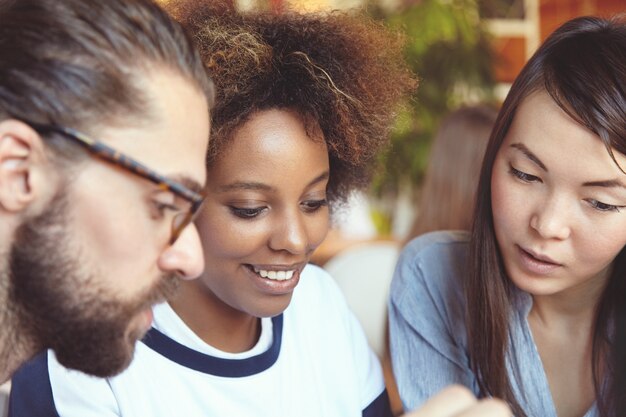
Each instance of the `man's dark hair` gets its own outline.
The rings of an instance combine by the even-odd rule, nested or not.
[[[178,23],[174,22],[161,8],[148,0],[113,0],[99,1],[77,0],[0,0],[0,119],[15,118],[66,126],[88,132],[93,127],[119,124],[134,116],[148,116],[150,108],[143,93],[142,84],[151,70],[168,70],[188,80],[205,93],[210,106],[213,100],[213,87],[194,48]],[[64,142],[55,143],[52,139],[48,141],[53,148],[63,146]]]

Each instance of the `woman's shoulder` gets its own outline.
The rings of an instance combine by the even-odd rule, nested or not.
[[[413,297],[414,293],[424,294],[425,290],[432,295],[436,293],[447,299],[451,292],[459,295],[462,288],[462,281],[467,269],[466,265],[469,246],[469,233],[465,231],[437,231],[422,235],[409,242],[402,250],[396,268],[391,288],[392,297]]]
[[[435,231],[423,234],[415,238],[407,243],[402,252],[405,254],[416,256],[424,255],[424,253],[435,251],[449,251],[450,249],[465,250],[469,243],[469,234],[467,231],[457,230],[448,230],[444,231]]]
[[[440,270],[458,270],[458,266],[464,266],[467,259],[467,254],[469,247],[469,233],[465,231],[436,231],[421,235],[412,240],[403,248],[398,261],[398,269],[404,266],[413,269],[419,269],[424,273],[434,273]]]

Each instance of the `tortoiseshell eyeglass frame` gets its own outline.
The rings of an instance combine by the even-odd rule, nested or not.
[[[82,146],[91,154],[105,161],[120,167],[132,173],[157,184],[158,188],[164,191],[170,191],[190,203],[189,209],[175,215],[172,222],[170,245],[174,244],[186,226],[190,224],[199,211],[205,197],[189,188],[158,173],[132,158],[99,141],[71,128],[61,126],[37,123],[23,118],[17,118],[27,124],[40,134],[55,133],[69,139]]]

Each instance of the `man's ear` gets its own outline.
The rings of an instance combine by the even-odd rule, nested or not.
[[[41,194],[45,187],[46,172],[49,168],[49,161],[46,156],[45,145],[39,134],[26,124],[17,120],[7,119],[0,122],[0,208],[5,211],[14,212],[23,211]]]

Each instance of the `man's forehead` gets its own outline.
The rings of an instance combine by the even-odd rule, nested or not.
[[[174,131],[173,129],[159,129],[154,126],[139,125],[134,127],[102,129],[96,139],[133,159],[159,174],[184,185],[193,190],[202,189],[205,181],[206,172],[205,165],[205,155],[208,144],[208,137],[199,136],[197,132]]]
[[[202,190],[206,176],[205,158],[209,137],[209,114],[205,96],[194,85],[184,78],[165,70],[151,71],[143,86],[149,98],[149,117],[128,117],[124,126],[105,128],[101,139],[120,151],[127,154],[156,172],[193,190]]]

